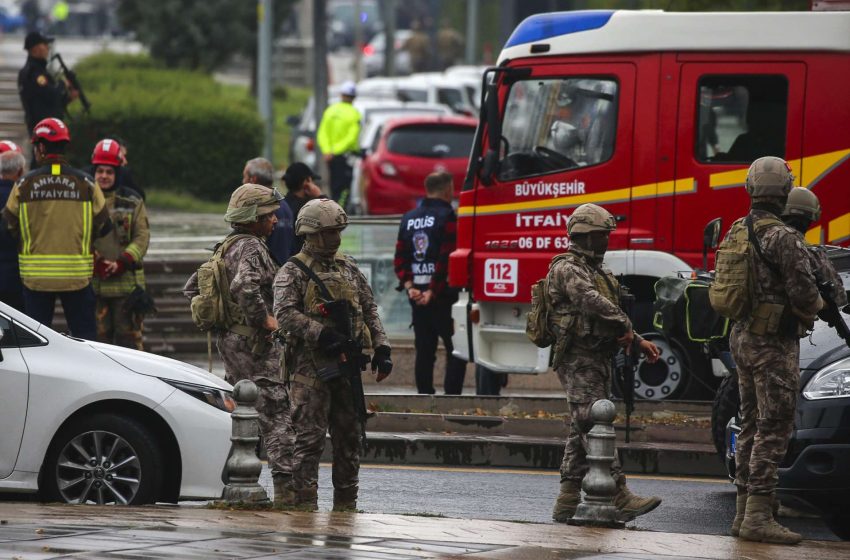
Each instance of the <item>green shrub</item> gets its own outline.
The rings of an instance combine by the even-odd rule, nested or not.
[[[261,122],[247,95],[244,101],[223,93],[222,88],[207,75],[195,72],[162,69],[142,64],[112,65],[111,57],[100,54],[92,58],[107,60],[103,68],[87,59],[78,75],[93,106],[90,114],[83,114],[77,106],[69,124],[72,133],[71,162],[82,167],[87,166],[93,147],[98,140],[110,136],[121,136],[129,146],[128,156],[134,176],[141,185],[188,193],[210,200],[226,200],[235,187],[241,184],[241,172],[245,161],[260,154],[262,146]]]

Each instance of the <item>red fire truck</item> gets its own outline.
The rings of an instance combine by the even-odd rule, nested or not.
[[[531,285],[545,275],[552,256],[567,249],[566,223],[574,207],[591,201],[614,213],[619,225],[611,237],[607,263],[638,298],[636,325],[641,332],[651,331],[651,305],[655,280],[702,265],[703,225],[719,216],[725,228],[748,210],[749,200],[742,185],[750,162],[767,154],[788,159],[800,187],[812,189],[822,201],[823,217],[806,236],[813,241],[847,246],[850,235],[850,69],[850,13],[666,13],[662,11],[581,11],[535,15],[522,22],[511,35],[495,66],[486,72],[481,118],[459,207],[458,246],[450,261],[450,284],[465,288],[453,311],[455,353],[498,372],[537,374],[548,370],[549,350],[533,347],[524,334]],[[677,342],[660,339],[666,358],[660,367],[641,367],[636,393],[645,398],[684,397],[689,384],[688,351]]]

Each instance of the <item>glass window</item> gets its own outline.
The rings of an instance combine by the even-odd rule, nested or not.
[[[703,76],[699,82],[695,152],[696,157],[700,162],[750,163],[757,158],[770,155],[784,158],[787,122],[788,84],[786,77],[781,75],[731,75],[727,76]]]
[[[428,91],[423,89],[403,88],[398,88],[396,95],[399,100],[407,102],[428,102]]]
[[[469,156],[475,132],[475,128],[467,126],[427,125],[423,126],[405,126],[397,128],[391,131],[387,139],[387,148],[389,152],[397,154],[428,158],[465,158]]]
[[[437,102],[451,107],[463,106],[464,104],[461,90],[453,88],[438,88],[437,93]]]
[[[610,159],[614,150],[616,131],[618,86],[614,79],[596,78],[568,78],[519,81],[512,86],[508,97],[504,116],[499,177],[503,180],[559,171],[598,164]]]

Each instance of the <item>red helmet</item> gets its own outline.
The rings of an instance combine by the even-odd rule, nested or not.
[[[52,142],[70,141],[70,137],[68,129],[64,122],[56,118],[46,118],[37,123],[33,130],[33,135],[31,141],[34,144],[40,141]]]
[[[13,152],[22,153],[21,148],[17,144],[12,141],[8,140],[2,140],[0,143],[0,153]]]
[[[92,156],[91,163],[95,165],[107,165],[117,167],[121,166],[120,152],[121,148],[120,144],[115,140],[106,138],[96,144]]]

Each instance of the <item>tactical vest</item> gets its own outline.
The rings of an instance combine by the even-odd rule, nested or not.
[[[553,363],[557,364],[561,357],[574,345],[596,352],[610,353],[618,348],[616,339],[623,334],[619,326],[607,324],[583,313],[581,302],[568,301],[566,310],[553,315],[553,331],[558,333],[558,340],[555,345]],[[572,264],[589,270],[593,274],[594,286],[599,293],[616,306],[620,307],[619,284],[613,274],[600,266],[594,266],[587,262],[584,257],[569,251],[562,258]]]
[[[427,289],[436,270],[437,263],[440,258],[440,253],[447,221],[453,217],[453,210],[450,204],[441,200],[426,198],[418,207],[404,214],[401,220],[398,239],[402,246],[402,250],[410,268],[411,279],[415,287],[422,289]]]
[[[312,270],[330,293],[334,300],[347,300],[350,304],[352,324],[352,338],[365,349],[372,348],[371,335],[365,324],[356,286],[342,274],[340,268],[347,265],[346,257],[339,253],[334,257],[334,261],[329,270],[325,270],[325,266],[314,258],[302,252],[291,258],[299,260]],[[304,299],[304,314],[325,326],[342,330],[339,325],[335,325],[332,319],[322,313],[322,305],[326,301],[319,286],[308,277],[308,281]],[[327,356],[321,348],[309,349],[314,363],[317,367],[336,361],[333,357]]]

